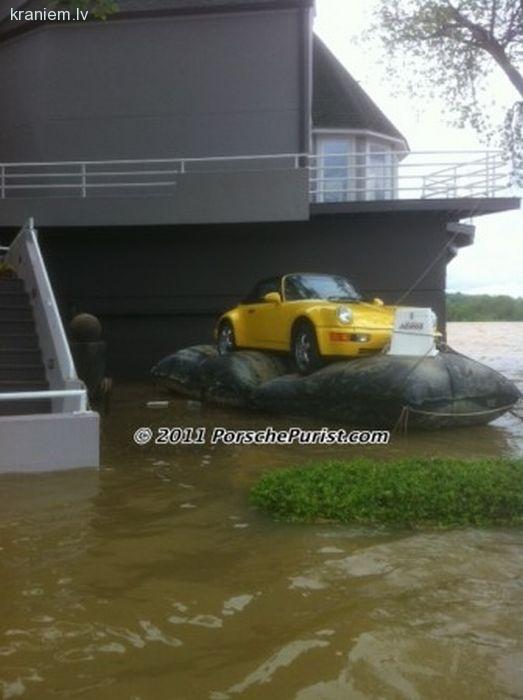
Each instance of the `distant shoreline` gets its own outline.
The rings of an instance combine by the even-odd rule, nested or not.
[[[447,322],[523,322],[523,297],[516,298],[505,295],[492,296],[488,295],[470,295],[459,293],[454,293],[446,295],[447,307]]]

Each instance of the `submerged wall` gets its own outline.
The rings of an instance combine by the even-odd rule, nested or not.
[[[322,271],[346,274],[367,297],[380,296],[387,302],[394,302],[419,276],[441,251],[448,238],[445,218],[437,216],[424,217],[404,213],[393,215],[356,215],[341,217],[317,217],[308,222],[136,228],[88,229],[41,229],[40,240],[65,320],[84,310],[100,316],[109,346],[110,373],[116,377],[145,378],[152,364],[169,352],[186,345],[210,341],[214,322],[220,313],[240,300],[260,277],[295,271]],[[444,326],[445,308],[445,256],[442,256],[405,303],[434,307]]]

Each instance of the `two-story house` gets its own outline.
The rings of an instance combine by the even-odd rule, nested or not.
[[[473,227],[460,223],[462,219],[518,207],[519,200],[505,195],[506,179],[496,153],[411,153],[408,142],[313,32],[314,0],[119,0],[119,12],[105,21],[36,21],[28,15],[14,22],[7,13],[0,22],[0,234],[6,242],[28,216],[34,216],[65,320],[81,310],[101,316],[110,351],[111,373],[122,376],[142,376],[161,355],[184,345],[208,341],[217,314],[243,297],[258,278],[281,272],[301,270],[346,273],[364,294],[391,302],[405,296],[405,303],[434,307],[444,328],[446,266],[459,247],[473,242]],[[45,6],[40,0],[18,3],[26,13]]]

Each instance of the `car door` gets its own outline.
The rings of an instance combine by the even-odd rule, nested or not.
[[[246,346],[268,349],[279,349],[278,336],[277,330],[281,324],[282,309],[280,304],[265,301],[264,296],[271,292],[277,292],[281,294],[281,278],[270,278],[259,283],[256,288],[252,300],[250,299],[243,309],[245,322],[246,336]]]

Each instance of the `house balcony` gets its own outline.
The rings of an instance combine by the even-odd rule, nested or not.
[[[367,150],[361,153],[350,153],[309,156],[311,211],[315,213],[361,211],[447,210],[453,207],[467,212],[471,216],[476,212],[485,213],[519,207],[514,180],[509,163],[500,151],[388,151]]]
[[[228,157],[13,163],[0,163],[0,226],[11,227],[32,215],[41,226],[113,226],[308,220],[312,214],[364,212],[455,210],[458,218],[519,207],[509,165],[498,151],[382,152],[373,151],[347,154],[286,154]]]

